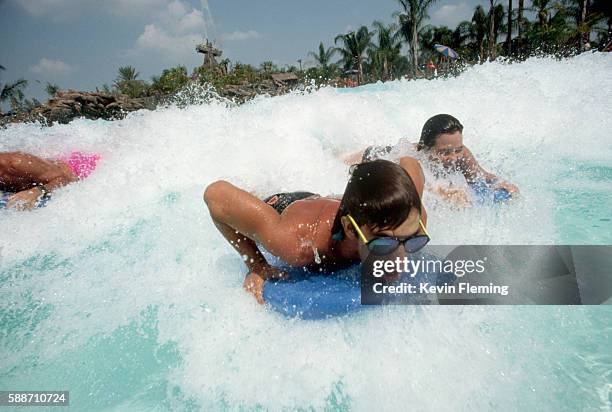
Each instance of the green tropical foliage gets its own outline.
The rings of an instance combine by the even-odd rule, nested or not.
[[[330,77],[334,73],[337,68],[335,64],[330,61],[336,53],[338,49],[331,47],[326,49],[323,43],[324,42],[320,42],[319,47],[317,52],[309,52],[308,55],[314,59],[321,70],[321,76],[326,77]]]
[[[211,70],[202,66],[196,67],[193,72],[192,77],[196,81],[201,84],[209,84],[218,89],[230,85],[240,85],[251,84],[261,82],[265,79],[269,78],[269,76],[273,71],[258,70],[251,65],[238,62],[231,65],[229,59],[223,66],[221,71],[217,70]],[[275,65],[270,66],[266,64],[266,70],[273,70],[277,69]]]
[[[118,76],[116,82],[117,83],[127,82],[136,80],[139,75],[139,74],[134,67],[130,66],[123,66],[125,67],[120,67],[118,70]]]
[[[476,41],[478,48],[478,55],[480,60],[484,61],[485,57],[484,48],[484,41],[487,36],[488,31],[488,27],[489,21],[485,12],[483,8],[480,5],[475,8],[474,13],[471,20],[472,26],[470,36],[471,39]]]
[[[395,24],[387,25],[379,21],[373,22],[374,32],[377,36],[377,43],[371,44],[368,53],[370,60],[372,73],[374,77],[384,81],[397,76],[397,67],[401,65],[401,42],[400,35]]]
[[[338,65],[332,62],[332,59],[338,51],[335,47],[326,48],[322,42],[320,42],[317,52],[309,51],[308,56],[314,59],[317,67],[311,67],[306,69],[301,76],[306,83],[312,82],[314,81],[316,85],[322,85],[327,84],[339,74]],[[295,72],[299,74],[299,70],[293,66],[287,71],[291,72]]]
[[[419,59],[420,45],[422,34],[423,24],[429,17],[427,13],[429,7],[437,0],[398,0],[401,10],[394,14],[398,20],[401,35],[408,44],[410,49],[412,63],[414,74],[419,73]]]
[[[499,36],[504,32],[506,28],[504,18],[505,20],[506,13],[504,8],[502,4],[498,4],[490,8],[488,17],[489,23],[489,28],[488,39],[489,49],[488,51],[490,60],[493,60],[497,57],[498,41]],[[493,4],[493,1],[490,2]]]
[[[260,67],[262,71],[266,74],[270,74],[279,71],[278,67],[271,61],[265,61],[261,63]]]
[[[24,96],[23,90],[27,87],[28,82],[24,79],[19,79],[14,82],[3,85],[0,91],[0,103],[9,102],[11,109],[17,112],[23,110]]]
[[[56,94],[60,89],[58,85],[53,83],[47,82],[45,88],[46,93],[51,97],[54,97]]]
[[[131,66],[120,67],[112,85],[101,85],[101,92],[115,94],[122,93],[134,98],[149,96],[165,96],[177,93],[192,82],[211,85],[217,89],[264,85],[273,87],[271,74],[286,71],[295,73],[302,84],[351,84],[343,78],[356,76],[359,84],[369,81],[385,81],[407,76],[413,77],[432,76],[432,71],[421,72],[425,63],[430,61],[437,66],[439,76],[454,75],[468,65],[495,59],[498,55],[513,60],[520,60],[536,54],[550,54],[561,57],[591,49],[612,48],[612,0],[489,0],[487,6],[476,5],[469,20],[463,21],[454,27],[428,25],[428,10],[435,0],[398,0],[398,11],[392,14],[393,24],[375,20],[370,27],[362,26],[357,30],[337,35],[334,39],[334,47],[326,47],[322,40],[315,51],[308,52],[308,57],[314,59],[316,66],[302,69],[300,57],[300,68],[293,66],[282,69],[271,61],[265,61],[258,67],[225,58],[213,70],[197,66],[189,76],[186,66],[178,66],[164,70],[158,75],[152,77],[150,83],[140,79],[137,69]],[[35,99],[27,100],[23,94],[28,82],[24,79],[19,79],[11,83],[0,85],[0,103],[8,103],[14,111],[27,110],[39,104]],[[436,43],[450,47],[460,55],[460,59],[455,61],[443,58],[435,49]],[[45,89],[50,96],[54,96],[60,87],[47,82]],[[6,69],[0,64],[0,71]]]
[[[144,81],[137,79],[139,74],[134,67],[130,66],[119,67],[117,78],[115,79],[114,86],[119,93],[125,94],[133,98],[147,96],[148,86]]]
[[[364,76],[364,69],[363,65],[367,49],[371,46],[371,39],[373,35],[366,26],[361,26],[357,32],[352,31],[348,33],[336,36],[334,41],[337,45],[340,40],[342,46],[336,50],[341,54],[343,66],[345,70],[357,70],[358,76],[358,83],[363,83],[365,79]]]
[[[178,66],[173,68],[164,70],[160,76],[153,76],[151,85],[149,89],[154,94],[171,94],[177,92],[187,85],[190,79],[187,70],[185,66]]]

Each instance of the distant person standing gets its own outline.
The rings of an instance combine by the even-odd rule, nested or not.
[[[426,66],[427,70],[436,77],[437,77],[437,68],[431,59],[430,59]]]

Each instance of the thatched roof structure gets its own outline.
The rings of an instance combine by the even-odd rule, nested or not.
[[[280,86],[284,86],[294,84],[298,82],[298,78],[296,74],[291,72],[287,72],[283,73],[277,73],[271,74],[272,79],[276,85]]]

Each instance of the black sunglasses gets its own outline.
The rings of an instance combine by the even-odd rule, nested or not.
[[[407,253],[414,253],[422,249],[430,241],[430,237],[421,220],[419,218],[419,225],[425,234],[418,234],[410,236],[406,238],[399,238],[387,236],[377,237],[368,241],[351,215],[347,215],[347,217],[354,227],[363,242],[370,252],[376,255],[386,255],[392,253],[402,244]]]

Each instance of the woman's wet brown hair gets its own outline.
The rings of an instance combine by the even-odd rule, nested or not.
[[[421,213],[421,201],[413,181],[407,172],[399,165],[390,161],[380,159],[351,166],[351,175],[348,182],[332,227],[332,233],[335,238],[342,235],[343,231],[341,217],[350,214],[359,225],[366,225],[373,229],[394,229],[402,224],[408,217],[410,212],[414,207]]]

